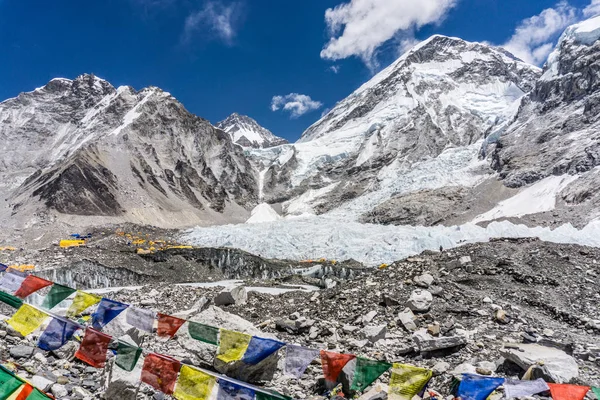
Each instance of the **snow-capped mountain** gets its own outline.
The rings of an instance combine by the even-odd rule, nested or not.
[[[0,173],[3,184],[1,189],[15,220],[21,215],[43,215],[46,210],[52,211],[46,218],[63,215],[109,216],[115,220],[171,226],[191,225],[209,220],[223,220],[224,210],[230,216],[244,219],[247,213],[244,208],[252,208],[256,203],[256,183],[253,170],[238,146],[234,145],[228,135],[212,126],[208,121],[191,114],[170,94],[154,87],[136,91],[130,87],[115,88],[107,82],[92,75],[83,75],[74,80],[54,79],[43,87],[0,103],[0,137],[3,143],[3,154]]]
[[[218,122],[215,126],[220,129],[228,133],[231,137],[234,143],[241,145],[242,147],[259,148],[266,148],[288,143],[286,139],[275,136],[272,132],[258,124],[255,120],[250,117],[234,113],[222,121]]]
[[[532,89],[541,72],[539,68],[526,64],[503,50],[479,43],[471,43],[460,39],[436,35],[416,46],[337,105],[326,115],[309,128],[296,144],[253,152],[268,169],[264,174],[264,191],[266,201],[285,201],[284,210],[289,213],[322,213],[345,205],[348,212],[358,214],[368,211],[390,197],[415,191],[453,185],[474,185],[480,179],[462,172],[472,163],[477,164],[478,141],[510,121],[517,110],[522,97]]]

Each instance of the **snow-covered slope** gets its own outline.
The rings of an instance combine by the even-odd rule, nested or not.
[[[448,178],[462,185],[472,186],[481,181],[483,169],[478,162],[478,141],[508,123],[517,110],[522,96],[530,90],[541,73],[540,69],[522,62],[503,50],[479,43],[471,43],[460,39],[436,35],[416,46],[337,105],[326,115],[310,127],[296,144],[254,151],[253,155],[267,170],[264,181],[265,200],[269,202],[284,201],[284,213],[308,212],[321,213],[336,209],[346,209],[357,216],[395,195],[443,186],[449,183],[447,179],[436,179],[435,174],[464,172]],[[460,163],[450,158],[447,163],[435,161],[446,152],[460,153]],[[431,178],[423,179],[412,171],[420,171]]]
[[[275,136],[272,132],[258,124],[255,120],[250,117],[233,113],[226,119],[216,124],[216,127],[228,133],[231,137],[234,143],[241,145],[242,147],[263,148],[271,147],[287,143],[289,142],[282,138]]]
[[[11,221],[28,221],[34,215],[49,221],[69,215],[104,216],[103,220],[128,221],[166,226],[179,226],[226,220],[222,213],[228,208],[229,221],[246,220],[248,212],[241,207],[253,208],[257,203],[255,173],[238,146],[234,145],[228,135],[215,128],[207,121],[191,114],[171,95],[154,87],[136,91],[130,87],[115,88],[107,82],[92,75],[83,75],[74,80],[54,79],[45,86],[0,103],[0,135],[3,145],[3,155],[0,167],[1,190],[11,213]]]

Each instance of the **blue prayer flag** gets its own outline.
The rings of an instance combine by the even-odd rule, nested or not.
[[[8,266],[4,264],[0,263],[0,272],[6,271],[8,268]]]
[[[69,340],[70,340],[79,327],[79,326],[71,321],[53,318],[45,330],[40,337],[38,343],[38,347],[46,351],[51,351],[59,349]]]
[[[505,380],[504,378],[483,376],[472,374],[463,374],[463,378],[459,385],[457,395],[462,400],[486,400],[489,395],[498,387],[503,384]]]
[[[265,359],[285,345],[285,343],[276,340],[257,337],[253,336],[243,357],[242,361],[248,364],[257,364]]]
[[[219,387],[217,395],[217,400],[255,400],[255,392],[254,390],[225,380],[219,379]]]
[[[92,316],[92,327],[97,330],[101,330],[105,326],[122,312],[129,307],[129,305],[112,300],[103,298],[99,304],[96,311]]]

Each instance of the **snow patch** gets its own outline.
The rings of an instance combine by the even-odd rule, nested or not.
[[[252,224],[270,222],[279,220],[281,217],[269,204],[265,203],[261,203],[254,208],[251,212],[251,217],[245,223]]]
[[[475,218],[472,223],[475,223],[509,217],[520,217],[526,215],[554,210],[556,203],[556,196],[561,191],[569,184],[578,179],[578,176],[564,175],[562,176],[551,176],[544,179],[523,190],[519,193],[512,197],[499,203],[495,208]]]

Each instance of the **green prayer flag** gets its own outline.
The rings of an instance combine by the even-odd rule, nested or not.
[[[12,307],[17,309],[20,308],[23,303],[24,302],[20,299],[14,296],[4,292],[0,291],[0,301]]]
[[[218,345],[218,337],[219,329],[214,327],[195,322],[189,321],[188,324],[188,331],[191,337],[196,340],[215,345]]]
[[[19,388],[23,385],[23,382],[6,369],[0,366],[0,399],[6,399]]]
[[[358,357],[353,380],[351,386],[351,390],[362,391],[372,384],[376,379],[392,367],[392,364],[360,357]]]
[[[592,390],[594,394],[595,394],[597,399],[600,400],[600,387],[592,387]]]
[[[286,396],[278,393],[273,395],[257,391],[255,393],[255,400],[293,400],[292,397]]]
[[[52,287],[50,291],[43,301],[42,308],[50,310],[51,309],[74,293],[76,292],[76,290],[65,286],[61,285],[55,283]]]
[[[142,349],[123,342],[119,342],[118,344],[116,361],[115,362],[117,366],[124,370],[129,372],[134,369],[142,353]]]
[[[26,399],[27,400],[47,400],[50,398],[44,394],[39,390],[37,389],[33,389],[35,390],[31,393],[29,395]]]

